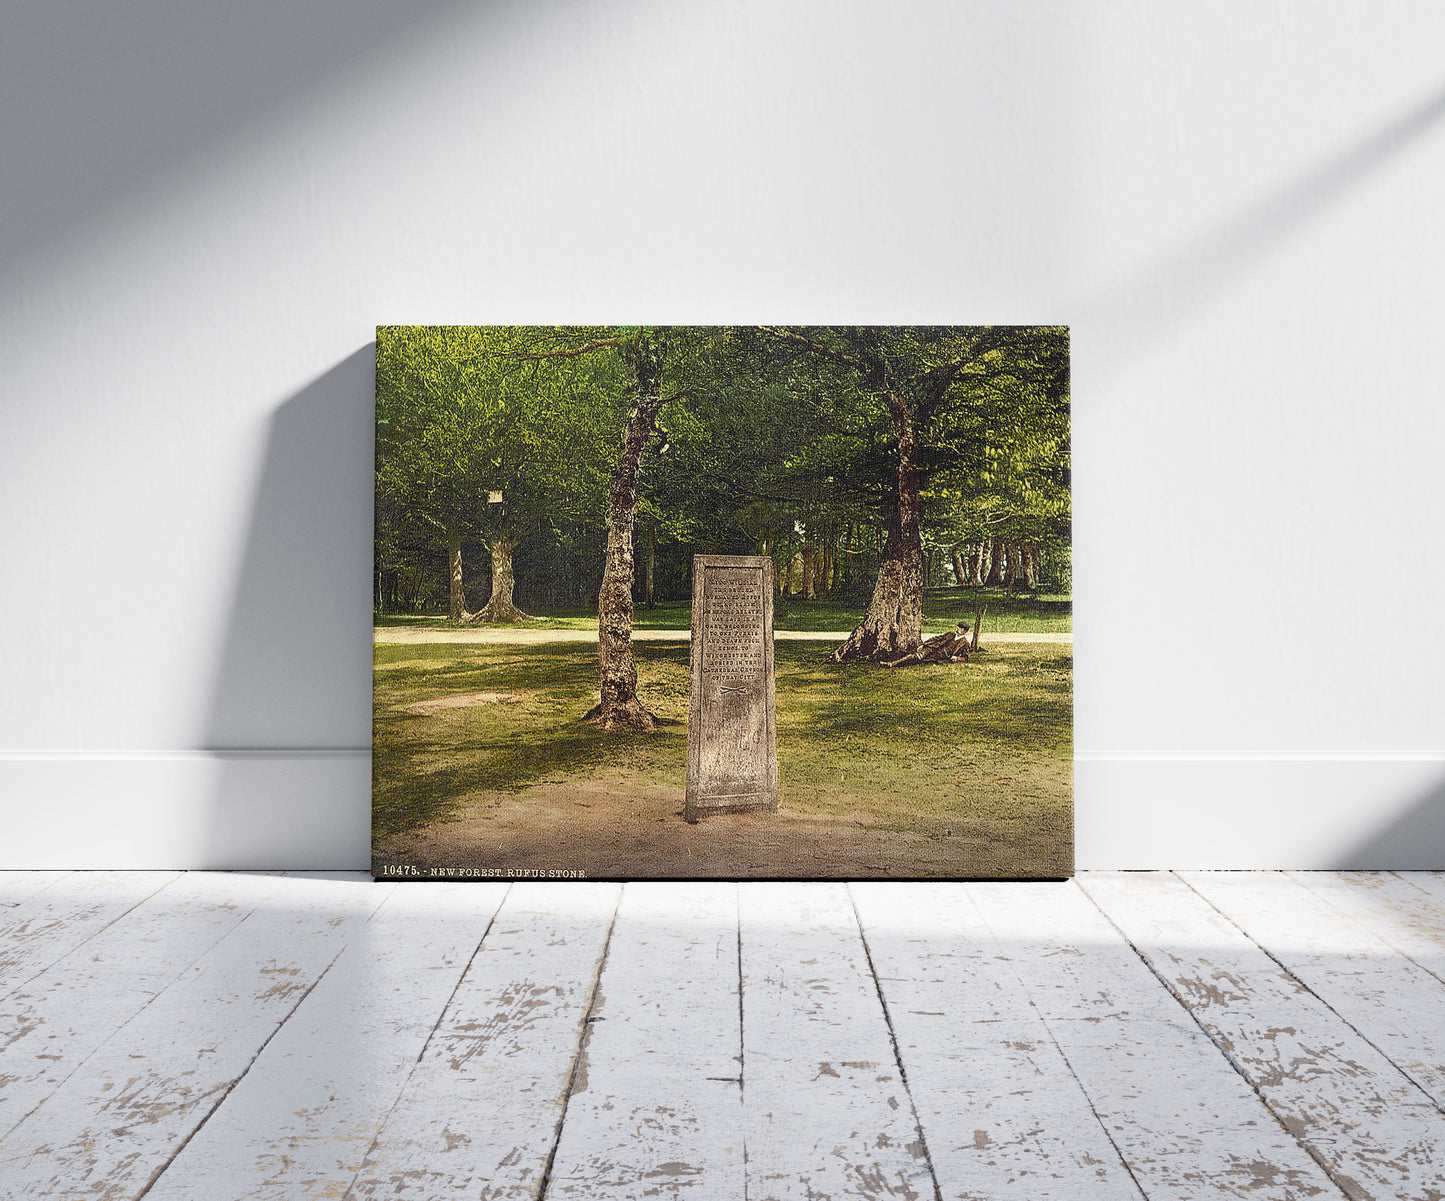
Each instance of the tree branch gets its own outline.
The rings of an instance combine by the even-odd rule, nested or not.
[[[596,341],[575,349],[539,352],[524,354],[509,354],[508,357],[521,361],[529,362],[552,358],[573,358],[604,348],[623,348],[629,344],[626,339],[613,338]]]
[[[795,331],[779,327],[759,326],[754,327],[761,331],[801,346],[819,355],[868,375],[872,374],[869,366],[862,361],[841,351],[826,346]]]
[[[486,353],[468,356],[454,361],[458,364],[469,364],[480,360],[501,358],[519,362],[535,363],[541,360],[555,358],[573,358],[604,348],[622,348],[629,344],[626,339],[613,338],[595,341],[574,349],[522,353],[518,352]]]

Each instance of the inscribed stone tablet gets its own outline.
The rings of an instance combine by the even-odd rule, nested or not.
[[[686,819],[693,823],[705,812],[734,812],[777,808],[777,777],[772,612],[772,561],[768,556],[718,556],[694,555],[691,663]]]

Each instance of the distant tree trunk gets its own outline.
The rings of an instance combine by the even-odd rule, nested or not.
[[[815,545],[811,527],[805,527],[805,541],[802,553],[802,599],[807,600],[816,599],[815,582]]]
[[[1003,543],[995,538],[989,544],[989,551],[990,561],[984,581],[985,586],[995,587],[1001,584],[1003,577]]]
[[[449,573],[449,620],[455,623],[461,623],[470,615],[466,613],[462,569],[461,540],[458,534],[448,533],[447,542]]]
[[[1009,541],[1004,544],[1006,556],[1006,563],[1003,575],[1002,584],[1003,588],[1011,588],[1018,574],[1017,569],[1018,548],[1016,542]]]
[[[644,585],[644,602],[648,609],[654,608],[654,575],[656,548],[656,523],[654,519],[649,522],[647,558],[645,564]]]
[[[624,355],[634,373],[633,397],[609,501],[607,546],[603,579],[598,600],[599,660],[599,702],[583,718],[608,730],[650,731],[656,726],[655,716],[643,708],[637,696],[637,673],[632,651],[634,560],[633,535],[636,515],[638,480],[648,438],[664,401],[661,392],[662,369],[666,351],[666,335],[642,336]]]
[[[987,553],[987,544],[983,540],[969,547],[968,574],[967,583],[971,586],[981,586],[983,582],[983,576],[984,564]]]
[[[835,542],[829,591],[830,595],[836,596],[840,591],[842,584],[846,545],[846,533]]]
[[[896,509],[887,537],[872,598],[862,622],[833,654],[829,661],[842,662],[865,659],[891,661],[916,650],[921,641],[923,562],[921,538],[921,507],[918,440],[913,421],[902,398],[890,392],[884,395],[894,417],[899,459]]]
[[[469,615],[466,620],[489,623],[511,623],[530,619],[513,602],[514,585],[513,554],[515,543],[504,534],[488,540],[486,544],[491,557],[492,573],[492,590],[486,605],[474,615]]]
[[[958,544],[954,544],[951,549],[951,559],[956,585],[963,586],[967,583],[963,562],[962,547]]]
[[[1036,543],[1020,543],[1021,565],[1024,585],[1027,590],[1032,591],[1037,590],[1038,566],[1038,548]]]
[[[835,591],[841,588],[845,582],[851,579],[852,571],[852,550],[855,533],[855,526],[850,522],[845,526],[840,545],[835,571]]]
[[[791,597],[794,577],[794,567],[796,558],[795,554],[790,553],[788,560],[782,592],[783,597],[787,598]]]

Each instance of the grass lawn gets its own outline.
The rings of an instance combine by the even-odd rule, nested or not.
[[[830,665],[817,645],[781,642],[776,647],[778,752],[782,811],[806,820],[812,858],[794,871],[773,867],[768,874],[831,875],[826,849],[835,832],[864,840],[867,862],[890,876],[1061,876],[1071,871],[1072,664],[1057,644],[1009,644],[962,665],[926,665],[892,672],[872,665]],[[685,778],[688,646],[641,642],[635,645],[643,701],[666,722],[648,735],[606,734],[579,722],[596,695],[595,651],[576,645],[383,644],[375,647],[374,795],[376,834],[382,839],[497,813],[525,826],[531,797],[539,814],[566,796],[574,814],[596,825],[610,805],[623,820],[644,790],[659,799],[654,823],[677,825]],[[485,692],[516,698],[417,715],[406,706],[450,695]],[[568,823],[536,833],[560,840],[578,838],[567,862],[587,864],[586,830]],[[685,830],[724,829],[720,816]],[[641,865],[627,874],[672,874]],[[776,823],[781,814],[748,817]]]
[[[988,611],[984,621],[984,635],[991,633],[1071,633],[1071,598],[1065,595],[1020,593],[993,588],[965,589],[951,587],[931,589],[925,594],[925,636],[943,632],[962,619],[972,623],[977,610],[986,604]],[[779,630],[848,632],[862,619],[863,605],[851,606],[828,600],[807,602],[794,598],[775,600],[775,628]],[[635,621],[637,629],[690,629],[690,602],[660,603],[652,609],[638,606]],[[593,630],[596,624],[595,609],[538,614],[528,628]],[[453,628],[443,615],[405,616],[385,615],[374,618],[377,627]]]

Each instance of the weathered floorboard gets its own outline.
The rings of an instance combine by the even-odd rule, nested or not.
[[[427,1047],[380,1132],[347,1196],[378,1198],[536,1198],[554,1148],[620,892],[617,885],[529,883],[513,885],[481,947],[465,973]]]
[[[0,1007],[0,1198],[380,1198],[889,1197],[967,1201],[1441,1199],[1445,1142],[1445,880],[1438,873],[1085,874],[1079,884],[773,884],[517,885],[487,928],[504,886],[206,874],[0,873],[0,953],[16,974]]]
[[[882,990],[942,1197],[954,1201],[1138,1201],[1141,1195],[1021,983],[971,902],[955,884],[851,884],[872,961]]]
[[[1010,962],[1138,1184],[1150,1201],[1203,1201],[1207,1198],[1232,1197],[1286,1201],[1339,1194],[1331,1180],[1284,1128],[1128,944],[1075,884],[976,884],[966,886]]]
[[[667,1197],[738,1198],[743,1197],[742,1076],[739,983],[737,885],[719,883],[648,883],[628,883],[618,911],[546,1197],[609,1198]]]
[[[104,1043],[253,910],[285,885],[276,878],[217,873],[187,873],[125,914],[0,1001],[0,1137],[10,1131]]]
[[[1322,898],[1281,873],[1188,872],[1179,876],[1425,1091],[1438,1107],[1445,1105],[1445,984],[1360,924],[1342,914]]]
[[[1328,1170],[1346,1196],[1363,1199],[1440,1198],[1445,1174],[1445,1118],[1426,1094],[1362,1036],[1184,882],[1168,873],[1141,879],[1092,873],[1084,886],[1189,1009],[1286,1126]]]
[[[744,1065],[743,1080],[749,1201],[858,1197],[929,1198],[936,1191],[917,1117],[898,1066],[893,1043],[846,886],[839,884],[750,884],[740,887]]]
[[[356,874],[345,887],[336,879],[286,879],[275,900],[257,909],[101,1047],[0,1143],[0,1176],[15,1197],[92,1197],[113,1199],[137,1197],[220,1102],[335,957],[348,936],[384,898],[390,886],[378,886]]]
[[[31,897],[63,880],[66,876],[79,874],[58,870],[39,871],[0,871],[0,910],[14,907]]]
[[[359,929],[331,967],[265,1049],[222,1106],[185,1147],[146,1196],[148,1201],[227,1201],[289,1201],[341,1197],[354,1178],[506,892],[506,884],[418,882],[394,889],[366,926]]]
[[[1438,895],[1440,873],[1406,872],[1351,872],[1331,873],[1302,871],[1285,873],[1316,895],[1326,900],[1334,909],[1375,933],[1387,944],[1445,982],[1445,900]]]
[[[178,878],[177,872],[76,872],[0,912],[0,999],[67,955],[145,900]]]

